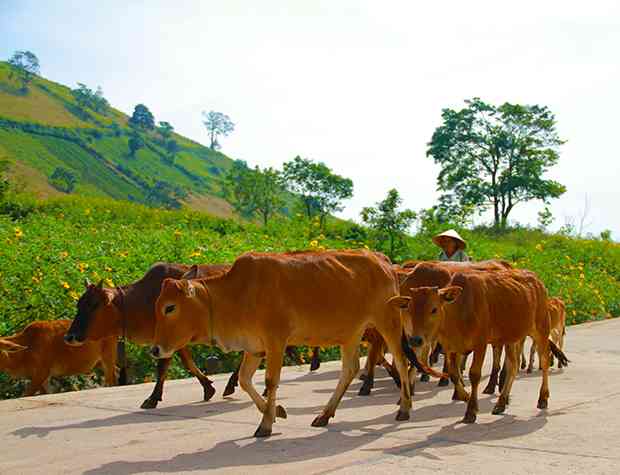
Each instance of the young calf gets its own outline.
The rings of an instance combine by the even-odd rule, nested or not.
[[[478,410],[478,388],[481,377],[481,370],[488,343],[506,347],[506,365],[507,377],[500,396],[493,411],[494,415],[503,413],[508,402],[511,388],[517,371],[519,342],[528,335],[534,339],[540,349],[543,379],[538,400],[538,408],[543,409],[547,407],[549,394],[548,375],[550,346],[555,355],[567,361],[564,355],[549,338],[550,326],[547,311],[547,292],[541,281],[531,272],[519,270],[508,270],[499,272],[455,273],[447,287],[426,287],[412,288],[410,296],[400,296],[390,299],[390,304],[407,311],[415,334],[408,341],[413,347],[421,347],[425,341],[441,341],[447,353],[451,355],[448,361],[448,370],[455,386],[460,377],[454,354],[464,354],[473,349],[474,356],[469,375],[472,386],[471,395],[466,395],[469,401],[463,422],[474,423]]]
[[[25,392],[24,396],[33,396],[39,392],[48,393],[47,385],[51,376],[59,377],[90,373],[99,364],[103,367],[105,384],[111,386],[116,384],[116,338],[103,339],[95,342],[89,342],[79,347],[71,347],[64,342],[64,336],[72,322],[68,320],[56,320],[52,321],[37,321],[30,324],[19,333],[9,337],[5,337],[0,345],[1,350],[4,346],[5,352],[0,351],[0,370],[7,373],[15,378],[25,378],[31,381]]]
[[[373,253],[362,251],[327,251],[278,254],[248,253],[238,258],[228,273],[217,277],[193,280],[165,279],[156,306],[156,322],[153,355],[158,358],[169,358],[175,351],[191,342],[215,344],[225,351],[244,350],[243,362],[239,372],[239,384],[250,396],[263,416],[255,437],[270,436],[276,416],[287,417],[284,409],[275,405],[284,352],[287,345],[341,345],[342,371],[336,390],[322,412],[313,422],[312,426],[325,426],[334,414],[343,395],[359,368],[359,343],[366,328],[374,327],[383,337],[393,356],[402,381],[408,376],[405,358],[400,344],[403,328],[399,312],[393,307],[384,305],[387,300],[398,293],[397,282],[389,264]],[[254,389],[251,379],[263,358],[266,358],[266,373],[267,401]],[[409,386],[404,383],[401,387],[401,400],[397,420],[408,420],[411,406]],[[407,333],[413,332],[409,324]]]
[[[551,340],[562,350],[564,346],[565,326],[566,313],[565,304],[560,298],[555,297],[548,300],[548,311],[550,322],[550,326],[551,330],[550,335]],[[532,341],[529,358],[529,364],[527,368],[527,373],[533,372],[534,355],[536,351],[536,342]],[[558,361],[558,368],[563,368],[563,362],[560,358]],[[550,359],[550,366],[553,366],[553,357],[551,354]]]

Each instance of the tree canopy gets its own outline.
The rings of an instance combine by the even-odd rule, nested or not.
[[[144,147],[145,144],[143,139],[137,131],[133,131],[130,136],[128,142],[129,152],[129,156],[133,158],[138,150]]]
[[[87,108],[102,114],[106,113],[109,107],[109,103],[105,98],[101,87],[99,86],[95,92],[82,83],[77,83],[78,87],[72,90],[71,92],[78,105],[83,109]]]
[[[309,219],[318,214],[323,226],[326,215],[343,210],[342,201],[353,196],[353,181],[333,173],[331,169],[324,164],[297,156],[291,161],[284,164],[283,173],[287,187],[291,192],[299,195],[303,203],[306,214]]]
[[[141,128],[147,130],[153,130],[155,126],[154,116],[147,107],[143,104],[139,104],[135,106],[134,111],[129,121],[129,125],[136,128]]]
[[[213,150],[219,149],[220,145],[218,139],[221,136],[225,137],[234,131],[235,124],[231,120],[229,116],[220,112],[212,111],[208,112],[202,111],[203,123],[206,128],[209,135],[210,143],[210,148]]]
[[[406,233],[416,218],[416,214],[414,211],[407,209],[400,211],[399,209],[402,203],[402,199],[396,189],[391,189],[384,200],[376,203],[376,207],[366,207],[362,209],[361,214],[363,222],[369,226],[373,231],[376,247],[384,251],[391,259],[395,259],[400,252],[406,248],[404,237]]]
[[[8,61],[12,68],[9,74],[9,78],[15,78],[21,82],[23,91],[27,90],[28,84],[33,80],[34,76],[40,74],[40,66],[38,58],[35,54],[29,51],[24,50],[20,51],[16,51]]]
[[[565,192],[565,187],[556,181],[544,178],[545,172],[559,161],[559,146],[564,143],[558,136],[554,114],[545,106],[503,103],[500,107],[475,99],[465,101],[466,107],[460,110],[444,109],[442,113],[442,125],[436,129],[428,146],[427,153],[441,168],[437,181],[439,190],[445,193],[441,198],[444,207],[458,209],[457,213],[469,210],[483,211],[492,208],[495,227],[505,227],[511,212],[517,204],[536,199],[546,202],[550,199],[558,197]]]
[[[232,197],[235,210],[245,217],[259,216],[265,226],[273,215],[282,211],[284,204],[284,194],[285,190],[280,172],[271,168],[266,168],[262,171],[258,166],[251,170],[244,161],[236,160],[226,178],[228,192]]]

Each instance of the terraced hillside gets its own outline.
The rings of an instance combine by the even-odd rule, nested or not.
[[[233,207],[222,197],[222,177],[232,164],[232,159],[177,134],[171,135],[179,147],[174,159],[170,160],[162,139],[157,132],[141,130],[139,134],[145,145],[130,157],[128,142],[133,131],[128,125],[128,117],[112,107],[102,114],[78,105],[68,87],[37,77],[25,93],[9,76],[10,66],[0,61],[0,160],[8,160],[13,177],[27,189],[44,198],[65,194],[58,186],[53,186],[52,176],[57,169],[66,170],[77,179],[72,193],[86,196],[115,198],[146,204],[156,202],[163,192],[173,196],[174,201],[221,216],[231,216]]]

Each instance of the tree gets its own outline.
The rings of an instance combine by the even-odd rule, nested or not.
[[[523,202],[538,199],[546,203],[552,198],[557,198],[565,192],[565,186],[555,181],[542,177],[559,159],[558,147],[564,143],[559,137],[556,128],[555,117],[547,107],[536,105],[522,105],[505,103],[498,107],[475,98],[465,101],[466,107],[460,110],[444,109],[442,113],[442,125],[436,129],[428,146],[427,153],[441,168],[437,181],[439,190],[448,194],[450,199],[464,209],[471,207],[482,212],[492,207],[495,227],[505,228],[510,214],[516,205]]]
[[[77,178],[75,174],[71,171],[62,167],[56,167],[49,180],[50,184],[57,189],[66,193],[70,193],[73,192],[77,183]]]
[[[325,164],[296,156],[292,161],[283,164],[283,173],[288,189],[295,194],[299,195],[304,205],[305,211],[308,218],[318,215],[320,219],[321,227],[323,227],[326,216],[343,209],[341,205],[342,201],[353,196],[353,181],[335,174]]]
[[[104,98],[102,89],[99,85],[95,92],[82,83],[77,83],[79,86],[71,91],[74,98],[80,108],[85,109],[87,108],[99,113],[105,114],[109,108],[109,102]]]
[[[208,112],[202,111],[203,119],[203,123],[206,128],[209,135],[210,143],[210,148],[213,150],[220,148],[218,140],[218,136],[228,136],[234,129],[235,125],[227,115],[220,112],[211,111],[207,113]]]
[[[134,111],[131,117],[128,122],[131,127],[144,129],[147,130],[153,130],[155,126],[154,116],[146,106],[142,104],[135,105]]]
[[[163,141],[166,142],[171,136],[174,130],[173,126],[168,122],[163,121],[159,121],[159,126],[157,130],[160,135],[161,136]]]
[[[377,248],[384,250],[391,259],[395,258],[399,252],[407,247],[404,240],[405,234],[416,218],[416,213],[409,209],[398,211],[402,203],[402,199],[396,189],[392,189],[388,191],[386,199],[377,203],[375,207],[366,207],[362,209],[361,214],[363,222],[369,226],[373,231],[377,244]]]
[[[36,55],[29,51],[16,51],[8,61],[12,68],[8,75],[10,79],[15,78],[21,82],[23,92],[27,91],[28,86],[35,76],[40,73],[40,68],[39,61]]]
[[[129,152],[129,156],[133,158],[138,150],[144,147],[144,142],[141,136],[134,130],[131,134],[128,141]]]
[[[244,161],[236,161],[227,176],[227,190],[233,197],[233,205],[238,213],[246,217],[260,216],[265,226],[274,214],[282,211],[284,200],[283,196],[285,191],[280,173],[272,168],[261,170],[258,166],[254,169],[248,168]]]

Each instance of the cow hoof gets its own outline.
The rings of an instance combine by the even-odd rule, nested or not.
[[[430,380],[430,376],[427,374],[422,374],[420,378],[420,382],[429,382]]]
[[[277,405],[276,408],[276,417],[280,418],[285,419],[287,418],[287,414],[286,411],[281,405]]]
[[[369,382],[370,381],[366,380],[359,390],[358,395],[363,396],[368,396],[371,394],[371,390],[372,386]]]
[[[448,386],[449,384],[449,380],[444,378],[443,378],[439,380],[438,385],[440,387]]]
[[[329,419],[330,417],[324,414],[321,414],[314,419],[311,425],[313,427],[324,427],[328,425]]]
[[[467,394],[460,394],[456,391],[455,390],[452,396],[452,400],[457,401],[469,402],[469,395]]]
[[[255,432],[253,437],[259,438],[271,436],[272,432],[272,429],[267,429],[260,426],[259,426]]]
[[[484,394],[488,394],[493,395],[495,392],[495,385],[489,385],[482,391]]]
[[[496,404],[492,411],[492,414],[495,415],[499,415],[504,413],[506,408],[506,406],[502,404]]]
[[[262,394],[262,397],[267,397],[268,395],[268,390],[269,389],[265,388]]]
[[[235,391],[235,386],[230,384],[228,384],[225,388],[223,395],[225,397],[232,395]]]
[[[310,372],[318,370],[320,367],[320,361],[316,361],[312,360],[310,367]]]
[[[140,407],[143,409],[152,409],[156,408],[158,404],[158,400],[149,398],[145,400]]]
[[[469,424],[475,423],[476,421],[476,414],[472,414],[466,413],[462,421],[462,423]]]
[[[212,398],[216,391],[214,387],[212,386],[206,386],[208,387],[204,387],[204,401],[208,401]]]
[[[537,406],[538,409],[547,409],[548,407],[548,401],[546,400],[539,400]]]
[[[396,416],[396,421],[406,421],[410,419],[410,413],[407,411],[405,411],[399,410]]]
[[[361,373],[359,376],[359,380],[364,381],[366,381],[368,377],[368,375],[364,373]]]

